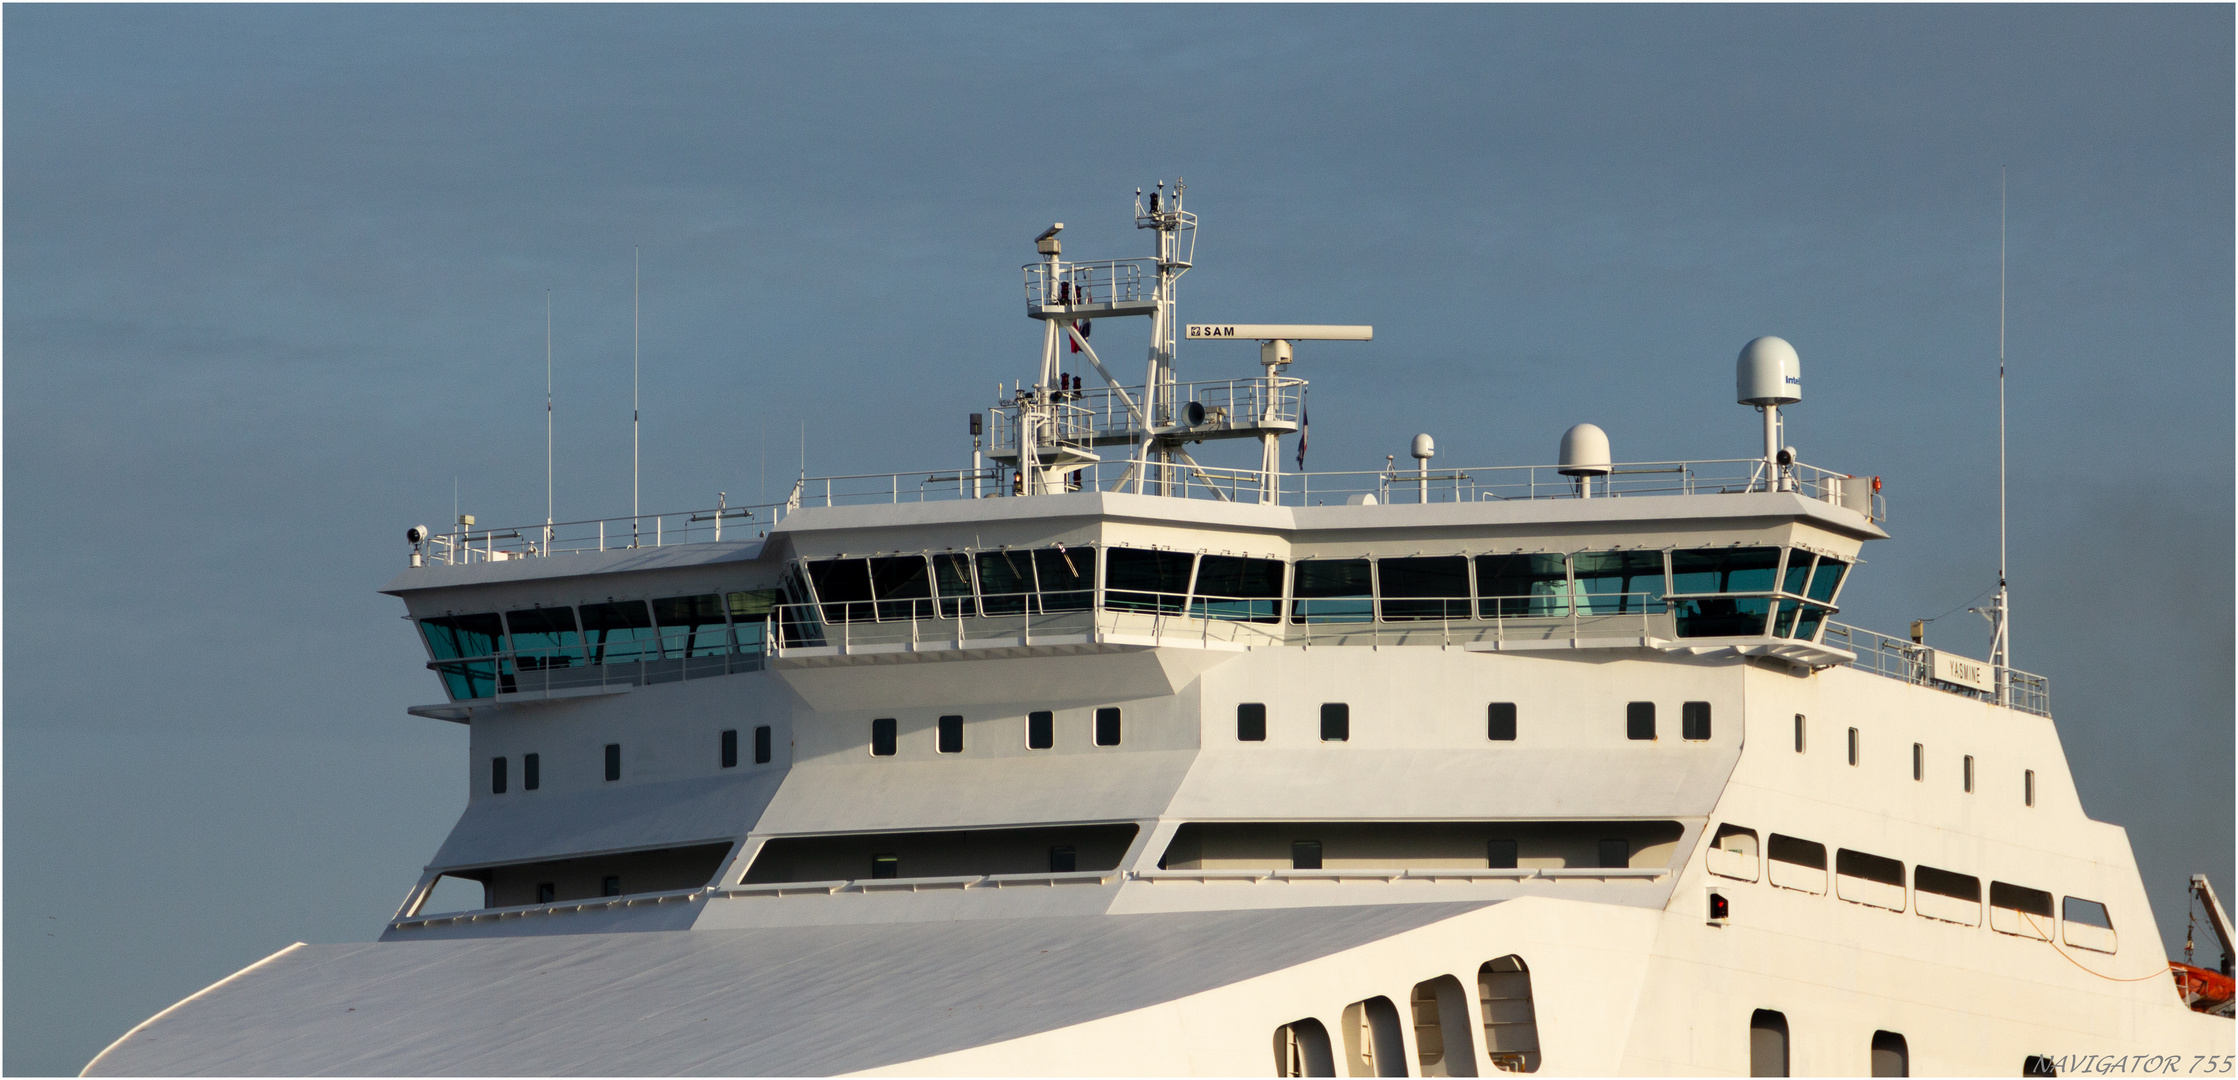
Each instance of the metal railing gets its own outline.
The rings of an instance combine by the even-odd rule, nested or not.
[[[1295,431],[1301,422],[1305,380],[1280,376],[1180,383],[1171,386],[1170,404],[1153,408],[1146,422],[1156,434],[1220,433],[1235,431]],[[1016,453],[1021,412],[1032,411],[1044,417],[1037,425],[1036,445],[1047,446],[1054,438],[1083,445],[1131,443],[1146,424],[1138,412],[1146,398],[1140,385],[1117,388],[1106,386],[1048,392],[1053,401],[1038,404],[1023,400],[1029,392],[995,408],[991,447],[996,453]],[[1252,471],[1252,487],[1258,487],[1258,473]],[[1049,410],[1056,410],[1059,419],[1048,420]]]
[[[2050,717],[2049,678],[2010,667],[1990,665],[1994,684],[2003,689],[2001,693],[1933,679],[1930,663],[1932,650],[1920,644],[1829,620],[1823,639],[1826,643],[1853,653],[1858,657],[1849,666],[1897,680],[1991,703],[2000,701],[2021,712]]]
[[[1142,284],[1146,259],[1061,263],[1053,275],[1047,262],[1026,263],[1022,268],[1029,314],[1048,308],[1066,308],[1114,303],[1141,303],[1147,301]]]

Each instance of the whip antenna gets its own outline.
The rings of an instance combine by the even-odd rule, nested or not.
[[[1997,670],[1998,697],[2001,704],[2009,704],[2009,623],[2007,490],[2006,403],[2006,313],[2007,290],[2006,277],[2007,215],[2006,169],[2000,166],[2000,276],[1998,382],[1999,518],[1999,567],[1995,625],[1990,659]]]

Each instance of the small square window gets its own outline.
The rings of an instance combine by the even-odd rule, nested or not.
[[[875,756],[893,756],[897,750],[897,721],[893,718],[880,718],[872,720],[871,746],[869,751]]]
[[[1051,873],[1068,873],[1075,872],[1077,864],[1076,849],[1070,845],[1056,845],[1049,849],[1049,867]]]
[[[507,789],[507,759],[503,757],[496,757],[491,759],[491,794],[504,794]]]
[[[772,729],[768,724],[754,728],[754,764],[769,764],[773,759],[773,748]]]
[[[1266,741],[1266,706],[1262,703],[1249,703],[1237,705],[1237,741]]]
[[[720,768],[735,768],[738,763],[738,732],[734,729],[722,731],[720,737]]]
[[[1629,840],[1617,838],[1615,839],[1602,839],[1598,845],[1598,858],[1600,868],[1628,868],[1631,853]]]
[[[1320,717],[1320,737],[1323,742],[1337,741],[1349,741],[1349,705],[1345,703],[1326,703],[1321,706]]]
[[[898,878],[898,855],[890,854],[873,854],[871,862],[871,879],[891,879]]]
[[[1488,705],[1488,716],[1487,739],[1493,741],[1514,741],[1516,737],[1517,723],[1517,706],[1511,702],[1496,702]]]
[[[1651,702],[1632,702],[1627,705],[1626,714],[1626,731],[1628,739],[1638,741],[1655,740],[1656,734],[1655,705]]]
[[[1293,869],[1305,869],[1318,870],[1323,868],[1322,843],[1316,840],[1300,840],[1293,843]]]
[[[543,882],[536,885],[536,902],[541,903],[551,903],[555,901],[556,895],[555,883],[549,882]]]
[[[523,756],[522,763],[522,785],[525,790],[537,790],[540,786],[540,753],[528,753]]]
[[[622,895],[621,880],[619,876],[609,875],[602,878],[602,895],[608,897],[614,897]]]
[[[1100,746],[1115,746],[1121,743],[1121,709],[1114,707],[1098,708],[1094,715],[1094,744]]]
[[[1487,842],[1488,869],[1513,869],[1518,867],[1518,846],[1516,841],[1511,839],[1495,839]]]
[[[1028,749],[1049,749],[1053,747],[1054,736],[1053,711],[1035,711],[1029,713],[1028,722],[1027,745]]]
[[[607,744],[604,748],[604,773],[606,781],[618,781],[621,777],[621,744]]]
[[[938,718],[937,727],[937,749],[939,753],[950,754],[962,753],[964,746],[964,718],[960,715],[945,715]]]
[[[1711,707],[1709,702],[1685,702],[1682,706],[1682,740],[1705,741],[1711,739]]]

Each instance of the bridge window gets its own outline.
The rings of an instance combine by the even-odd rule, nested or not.
[[[968,555],[950,553],[938,553],[930,558],[939,599],[940,613],[943,617],[956,618],[977,615],[978,609],[971,567],[972,561]]]
[[[583,630],[591,648],[591,662],[595,664],[620,664],[659,659],[659,646],[647,604],[641,600],[584,605],[580,610]]]
[[[876,617],[881,621],[902,621],[931,618],[932,614],[932,587],[927,560],[923,556],[877,557],[869,560],[869,579]]]
[[[1266,706],[1262,703],[1248,703],[1237,705],[1237,740],[1242,741],[1266,741]]]
[[[825,621],[832,623],[872,621],[874,617],[873,600],[867,560],[856,558],[811,561],[807,565],[809,577]]]
[[[1369,621],[1373,616],[1373,590],[1371,565],[1368,559],[1309,559],[1296,562],[1293,590],[1292,621],[1299,623],[1344,623]]]
[[[1478,615],[1482,618],[1499,618],[1570,615],[1570,588],[1566,559],[1561,554],[1534,553],[1530,554],[1482,555],[1476,558],[1476,590],[1479,600]]]
[[[670,659],[722,656],[730,651],[730,635],[722,596],[710,594],[653,600],[654,619],[660,630],[662,654]]]
[[[1326,1028],[1316,1019],[1306,1018],[1278,1027],[1274,1039],[1278,1077],[1332,1077],[1336,1075],[1334,1058]]]
[[[1093,547],[1068,548],[1059,546],[1034,552],[1042,611],[1086,610],[1093,607],[1096,575],[1096,551]]]
[[[939,753],[948,754],[962,753],[964,746],[964,718],[960,715],[943,715],[938,718],[936,748]]]
[[[1493,741],[1514,741],[1516,737],[1517,723],[1517,705],[1511,702],[1495,702],[1488,705],[1487,739]]]
[[[1345,703],[1326,703],[1321,706],[1320,715],[1320,733],[1322,742],[1349,741],[1349,705]]]
[[[1478,988],[1487,1052],[1495,1068],[1503,1072],[1535,1072],[1539,1065],[1540,1051],[1532,989],[1528,968],[1519,956],[1510,955],[1484,963],[1478,973]]]
[[[454,700],[494,697],[500,688],[496,660],[487,659],[471,662],[458,662],[466,658],[488,658],[496,652],[503,629],[499,616],[493,613],[428,618],[420,620],[419,625],[434,663],[430,665],[439,675],[449,696]]]
[[[872,721],[871,752],[874,756],[891,756],[897,753],[897,720],[893,718],[879,718]]]
[[[1206,554],[1200,559],[1190,609],[1194,617],[1266,623],[1279,622],[1285,567],[1281,560]]]
[[[1750,1025],[1750,1077],[1789,1077],[1789,1031],[1787,1021],[1782,1013],[1770,1010],[1756,1010],[1752,1015]]]
[[[1660,551],[1612,551],[1608,552],[1582,552],[1572,557],[1572,568],[1580,601],[1590,614],[1632,614],[1646,612],[1660,613],[1664,610],[1665,580],[1664,554]]]
[[[1103,707],[1094,711],[1093,740],[1097,746],[1115,746],[1120,744],[1122,735],[1121,724],[1121,710],[1116,707]]]
[[[517,669],[523,672],[568,667],[583,663],[582,644],[573,608],[555,607],[511,611],[505,615],[509,633],[508,647],[514,652]]]
[[[1977,877],[1921,865],[1914,868],[1913,877],[1914,910],[1922,917],[1969,926],[1979,926],[1981,914],[1981,885]]]
[[[1053,747],[1053,711],[1035,711],[1028,714],[1028,724],[1027,745],[1028,749],[1049,749]]]
[[[1112,547],[1108,552],[1105,571],[1106,606],[1119,610],[1177,614],[1183,612],[1196,555],[1186,552]]]
[[[1027,612],[1030,598],[1035,588],[1031,553],[1019,551],[978,552],[975,560],[981,593],[981,610],[985,615],[994,616],[1023,614]]]
[[[1470,596],[1468,559],[1463,556],[1389,558],[1378,560],[1376,578],[1382,600],[1382,618],[1389,621],[1464,619],[1469,618]]]
[[[1777,547],[1675,551],[1671,557],[1672,592],[1685,598],[1673,601],[1679,637],[1764,636],[1781,555]],[[1756,596],[1711,596],[1708,594],[1760,593]]]

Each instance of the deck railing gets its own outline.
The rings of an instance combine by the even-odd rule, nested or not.
[[[1911,641],[1829,620],[1823,639],[1828,644],[1857,656],[1850,666],[1894,679],[1984,701],[2004,703],[2017,710],[2046,717],[2051,716],[2048,677],[2009,667],[1990,665],[1994,689],[1989,690],[1936,680],[1931,669],[1931,649]]]

